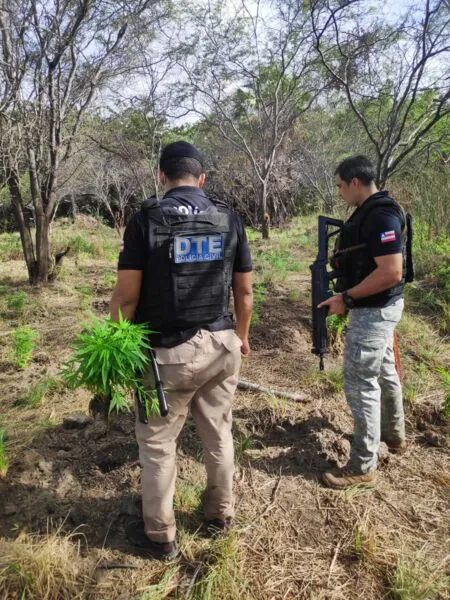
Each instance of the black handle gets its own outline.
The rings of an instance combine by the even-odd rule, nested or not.
[[[155,386],[156,391],[158,400],[160,416],[166,417],[169,411],[164,391],[163,384],[160,377],[158,366],[156,360],[156,356],[152,348],[149,352],[150,356],[153,373],[154,374]]]

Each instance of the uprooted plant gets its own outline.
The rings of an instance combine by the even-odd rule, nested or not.
[[[92,315],[92,319],[76,337],[72,345],[73,355],[62,367],[61,376],[70,389],[85,387],[94,394],[91,405],[105,408],[96,411],[104,414],[106,420],[112,411],[130,410],[129,393],[137,390],[143,398],[147,398],[140,375],[149,363],[149,350],[148,335],[152,332],[144,325],[133,324],[120,314],[117,322],[108,317],[103,322]]]

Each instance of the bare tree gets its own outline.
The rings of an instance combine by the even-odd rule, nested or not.
[[[193,33],[179,59],[188,83],[184,89],[182,101],[185,106],[203,118],[210,127],[214,127],[240,154],[247,157],[253,169],[263,238],[269,237],[270,218],[268,202],[268,189],[277,154],[293,124],[314,102],[321,89],[312,60],[313,40],[309,21],[301,3],[291,0],[275,3],[241,1],[232,4],[219,0],[214,3],[210,2],[200,10],[188,7],[194,17]]]
[[[406,161],[440,143],[449,135],[448,127],[440,131],[437,126],[450,112],[450,79],[448,69],[450,58],[450,13],[448,5],[444,0],[426,0],[422,3],[413,2],[404,7],[405,13],[398,22],[392,23],[382,18],[378,9],[375,15],[370,11],[371,3],[366,0],[313,0],[310,5],[311,21],[315,38],[315,45],[321,62],[339,93],[343,94],[369,141],[376,158],[378,185],[383,186],[388,177],[399,171]]]
[[[37,0],[0,0],[0,110],[1,162],[3,177],[9,188],[14,212],[19,226],[30,283],[47,282],[51,269],[51,252],[49,238],[49,227],[58,198],[58,177],[61,166],[70,156],[83,119],[97,92],[116,76],[131,68],[129,62],[134,60],[132,31],[136,28],[151,27],[159,12],[167,6],[152,0],[130,0],[126,2],[106,3],[99,0],[66,0],[62,2]],[[24,217],[24,201],[21,194],[19,182],[24,173],[28,176],[36,228],[34,242]]]

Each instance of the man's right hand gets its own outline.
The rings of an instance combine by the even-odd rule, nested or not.
[[[242,341],[241,354],[245,358],[249,355],[250,349],[248,338],[253,302],[252,277],[252,272],[234,272],[233,277],[232,286],[234,301],[236,324],[236,332]]]
[[[241,350],[241,356],[247,358],[250,352],[250,347],[248,339],[248,337],[241,337],[241,343],[242,341]]]

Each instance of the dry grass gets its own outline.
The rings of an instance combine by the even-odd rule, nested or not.
[[[61,536],[57,532],[44,537],[21,535],[13,542],[0,540],[0,597],[10,600],[75,600],[85,598],[85,594],[92,584],[93,565],[91,561],[81,558],[78,545],[68,536]]]
[[[206,539],[201,533],[201,496],[206,478],[193,444],[179,453],[180,476],[175,497],[181,558],[169,566],[131,555],[131,549],[103,548],[105,541],[80,548],[76,536],[63,535],[61,531],[43,536],[21,535],[14,541],[0,541],[0,598],[32,600],[157,600],[161,599],[196,600],[442,600],[447,597],[445,551],[449,480],[444,449],[427,447],[411,413],[407,413],[410,449],[404,457],[384,457],[379,486],[376,492],[359,488],[340,493],[322,488],[317,482],[318,473],[329,460],[345,460],[344,436],[351,432],[352,419],[341,390],[341,355],[327,355],[325,376],[319,374],[316,357],[311,356],[307,325],[299,325],[298,316],[309,314],[309,295],[304,279],[295,272],[269,293],[263,327],[281,333],[278,344],[263,335],[242,368],[242,377],[269,387],[305,392],[306,402],[296,403],[240,391],[235,402],[237,465],[235,490],[237,519],[234,534],[215,540]],[[5,448],[9,471],[0,493],[19,481],[21,450],[42,443],[37,449],[55,464],[51,476],[33,491],[37,498],[55,491],[58,461],[40,434],[50,433],[58,439],[58,427],[65,415],[87,411],[89,393],[55,390],[49,399],[32,409],[14,405],[45,377],[55,377],[60,363],[68,358],[70,342],[86,314],[81,298],[89,281],[94,312],[104,312],[112,284],[110,252],[118,243],[113,234],[89,221],[86,231],[87,248],[65,258],[63,279],[35,293],[37,310],[28,311],[27,320],[40,334],[39,360],[32,361],[24,372],[9,370],[3,379],[2,422],[8,433]],[[450,347],[423,320],[407,317],[402,326],[400,339],[411,399],[418,403],[425,399],[438,405],[441,384],[433,368],[447,358]],[[85,496],[87,529],[97,528],[106,535],[106,524],[90,510],[90,502],[113,504],[122,493],[139,492],[138,480],[130,478],[131,465],[102,475],[102,488],[90,480],[92,463],[85,462],[79,482]],[[7,289],[28,291],[23,262],[0,264],[0,276]],[[99,559],[137,564],[138,569],[98,570]],[[295,245],[303,230],[299,225],[288,240],[297,261],[306,259],[304,249]],[[7,311],[1,313],[1,334],[5,339],[16,324],[16,317]],[[68,226],[57,234],[60,243],[77,232]],[[21,519],[20,529],[36,531],[35,522]],[[276,321],[284,293],[286,321]],[[276,235],[271,247],[279,241],[286,245],[286,236]],[[66,509],[80,502],[68,495]],[[94,454],[102,443],[100,439],[90,446]],[[16,519],[8,519],[10,536]],[[116,537],[123,539],[123,531],[117,530]]]

